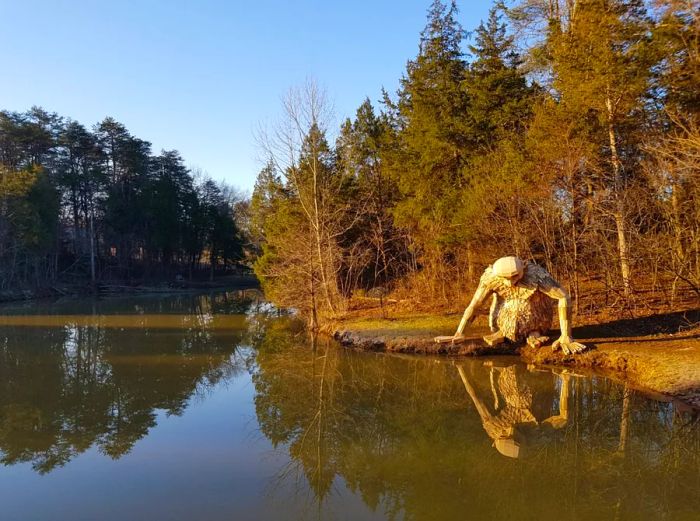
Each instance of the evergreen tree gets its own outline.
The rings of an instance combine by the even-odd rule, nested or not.
[[[194,190],[192,179],[179,154],[175,151],[163,151],[160,156],[153,158],[151,169],[150,180],[143,190],[142,201],[147,218],[145,239],[148,250],[154,250],[163,266],[167,266],[173,259],[173,254],[183,247],[186,234],[185,226],[187,219],[188,204],[191,200]]]
[[[160,274],[167,276],[186,266],[192,276],[206,247],[213,265],[231,266],[241,260],[244,240],[237,226],[232,189],[212,182],[211,195],[195,190],[193,177],[176,151],[165,151],[155,158],[151,155],[149,143],[131,135],[123,125],[108,117],[91,132],[79,123],[35,107],[24,113],[0,112],[0,262],[0,287],[14,287],[29,284],[41,286],[54,281],[60,272],[87,278],[94,284],[101,276],[130,278]]]
[[[96,203],[101,201],[105,186],[106,178],[103,167],[104,161],[103,153],[97,142],[95,135],[86,130],[84,126],[74,121],[68,121],[59,137],[60,155],[57,172],[59,185],[64,193],[64,198],[67,210],[72,220],[72,243],[73,253],[77,258],[90,251],[91,234],[90,229],[90,220],[95,218]]]
[[[343,125],[336,146],[340,168],[348,179],[347,193],[353,207],[362,209],[353,225],[349,227],[342,240],[345,249],[344,274],[343,278],[347,293],[359,286],[366,288],[388,284],[406,271],[407,247],[402,234],[394,225],[392,212],[397,200],[396,183],[385,174],[382,156],[386,149],[388,130],[386,122],[376,115],[370,100],[366,99],[358,109],[354,121],[347,120]]]
[[[243,240],[236,224],[232,204],[224,196],[222,187],[210,179],[206,179],[199,188],[199,202],[202,219],[204,242],[209,258],[210,278],[213,279],[218,266],[225,268],[230,264],[241,260],[243,256]]]
[[[658,62],[654,70],[658,94],[666,110],[676,117],[681,116],[689,119],[696,125],[700,120],[700,14],[700,0],[655,0],[657,21],[653,30],[654,48]]]
[[[462,171],[462,188],[459,203],[454,209],[453,226],[457,240],[466,245],[468,280],[473,281],[475,277],[473,244],[508,244],[512,252],[523,254],[529,249],[531,236],[517,222],[524,222],[525,194],[532,193],[530,167],[523,152],[523,137],[531,116],[535,89],[529,86],[524,74],[520,69],[521,61],[514,44],[514,38],[507,33],[507,27],[501,20],[500,10],[495,7],[490,10],[488,20],[476,29],[474,42],[469,48],[473,55],[462,86],[469,100],[465,119],[468,124],[467,136],[470,144],[466,164]],[[482,250],[479,255],[493,255]]]
[[[19,284],[41,285],[49,278],[55,275],[55,260],[58,225],[59,194],[55,187],[54,176],[57,138],[63,119],[36,106],[25,113],[0,112],[0,242],[0,258],[2,265],[0,272],[0,284],[6,287]]]
[[[625,293],[630,296],[632,272],[630,245],[630,218],[626,195],[628,185],[635,182],[634,174],[638,169],[639,150],[643,135],[638,131],[644,122],[643,102],[649,89],[651,58],[648,48],[649,44],[650,24],[641,0],[610,0],[582,2],[568,33],[554,36],[552,49],[555,63],[555,86],[565,101],[575,107],[581,116],[591,112],[597,115],[606,139],[600,141],[601,150],[608,165],[606,174],[603,178],[610,195],[609,201],[603,208],[612,215],[616,228],[619,266]]]
[[[696,0],[658,0],[653,3],[656,22],[653,31],[653,46],[656,63],[653,71],[655,106],[659,108],[653,130],[645,139],[646,148],[650,153],[645,165],[647,175],[657,195],[653,201],[664,217],[662,222],[667,233],[653,240],[666,254],[662,256],[664,269],[673,275],[672,294],[677,294],[678,282],[682,280],[700,295],[700,205],[697,200],[700,195],[700,67],[700,2]]]
[[[256,179],[251,199],[251,239],[253,247],[259,255],[262,251],[262,246],[265,240],[265,234],[264,229],[266,220],[275,213],[275,204],[278,199],[284,195],[283,191],[284,189],[281,177],[277,173],[273,161],[269,160],[265,166],[259,173]]]
[[[385,163],[402,196],[394,211],[397,224],[408,230],[420,254],[421,261],[431,280],[438,280],[441,288],[433,287],[429,290],[435,294],[446,291],[448,274],[441,275],[450,261],[450,248],[454,243],[454,230],[451,226],[452,214],[460,199],[461,179],[469,143],[468,130],[464,117],[467,112],[468,99],[462,87],[466,66],[461,46],[464,33],[456,18],[457,8],[454,0],[448,7],[439,0],[435,0],[429,10],[427,25],[421,33],[418,56],[407,64],[406,74],[402,79],[397,101],[398,142],[385,157]]]
[[[110,118],[107,118],[96,127],[97,139],[105,153],[106,163],[105,167],[109,180],[104,208],[105,220],[105,238],[111,251],[116,251],[117,267],[123,276],[131,277],[132,260],[135,256],[143,257],[145,245],[143,240],[147,220],[141,200],[142,194],[149,180],[151,161],[150,157],[151,151],[149,142],[131,136],[124,126]]]
[[[507,29],[498,8],[492,7],[486,25],[482,22],[475,32],[475,41],[469,48],[473,57],[463,85],[469,100],[468,110],[466,117],[470,120],[472,139],[478,147],[487,147],[494,141],[507,134],[521,132],[525,129],[532,110],[534,88],[529,86],[523,72],[519,69],[522,61],[514,46],[514,37],[507,34]]]

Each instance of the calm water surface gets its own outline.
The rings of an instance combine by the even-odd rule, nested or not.
[[[456,361],[398,357],[342,350],[324,340],[314,343],[250,292],[193,296],[150,297],[7,307],[0,312],[0,520],[215,520],[314,519],[561,519],[700,519],[700,422],[697,412],[649,399],[605,378],[533,370],[509,358]]]

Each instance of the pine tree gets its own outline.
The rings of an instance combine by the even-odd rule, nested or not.
[[[655,3],[657,20],[653,30],[653,41],[658,63],[654,69],[658,93],[667,111],[676,116],[682,116],[697,125],[700,121],[700,0],[657,0]]]
[[[515,49],[513,36],[508,35],[506,26],[498,9],[494,7],[490,11],[486,25],[482,22],[475,32],[475,42],[469,48],[473,57],[463,85],[469,100],[468,118],[472,127],[472,138],[478,147],[488,146],[501,137],[510,133],[521,132],[525,129],[532,110],[534,89],[528,85],[524,74],[519,68],[523,62]]]
[[[64,198],[72,218],[72,253],[78,265],[83,264],[89,266],[91,281],[94,285],[97,277],[96,268],[96,245],[97,241],[95,223],[98,209],[103,203],[106,178],[104,167],[104,156],[95,136],[82,125],[74,121],[68,121],[59,136],[58,143],[60,151],[57,166],[57,184],[67,194]],[[79,263],[81,259],[88,262]]]
[[[347,120],[342,126],[336,145],[339,167],[349,181],[347,191],[351,206],[363,209],[342,239],[346,251],[343,280],[346,294],[356,287],[370,288],[385,285],[406,271],[406,245],[402,234],[394,225],[392,212],[397,200],[396,183],[386,175],[382,157],[387,145],[388,126],[382,118],[377,116],[370,101],[366,99],[357,110],[354,121]]]
[[[139,205],[143,207],[146,218],[146,227],[144,237],[146,248],[166,267],[174,260],[173,255],[183,247],[186,233],[184,226],[187,221],[186,211],[194,190],[192,179],[178,152],[174,151],[163,151],[160,155],[152,159],[149,179],[139,197]]]
[[[469,48],[473,57],[461,85],[469,101],[465,117],[468,127],[467,137],[469,144],[466,163],[462,173],[460,198],[453,215],[453,228],[458,241],[466,245],[468,277],[472,282],[475,276],[473,256],[491,255],[484,246],[490,244],[500,244],[494,253],[501,256],[509,244],[511,252],[524,254],[529,248],[530,237],[524,226],[515,224],[521,221],[524,208],[523,194],[531,192],[529,169],[523,150],[523,137],[531,116],[535,89],[529,86],[524,74],[520,69],[521,60],[515,48],[513,37],[508,34],[506,25],[501,20],[500,10],[494,7],[490,11],[488,20],[476,29],[474,42]],[[481,244],[477,253],[473,244]]]
[[[145,234],[145,226],[148,221],[140,200],[143,191],[149,181],[151,161],[151,148],[150,143],[132,136],[123,125],[110,118],[107,118],[96,127],[98,142],[104,151],[105,163],[104,167],[109,180],[104,207],[105,238],[111,251],[115,250],[119,270],[122,276],[130,276],[132,260],[135,256],[140,256],[145,245],[142,240]]]
[[[386,168],[396,183],[401,195],[394,212],[397,223],[409,231],[420,254],[420,258],[425,270],[434,274],[430,279],[439,281],[440,287],[430,287],[432,294],[446,293],[448,276],[443,274],[450,254],[449,249],[454,243],[454,231],[451,227],[452,214],[459,201],[462,171],[466,161],[465,152],[469,144],[465,124],[468,100],[461,86],[466,66],[461,45],[465,34],[456,18],[458,9],[453,1],[448,7],[435,0],[429,10],[427,24],[421,34],[418,56],[407,64],[406,75],[402,78],[397,103],[397,146],[391,148],[385,157]]]
[[[284,188],[281,177],[276,171],[273,160],[269,160],[262,170],[258,173],[251,198],[251,240],[255,250],[259,255],[262,251],[262,246],[265,240],[265,234],[264,229],[266,220],[275,213],[275,205],[277,200],[284,196]]]

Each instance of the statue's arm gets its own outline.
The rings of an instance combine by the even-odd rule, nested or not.
[[[497,319],[498,317],[497,313],[499,310],[499,296],[494,291],[492,294],[492,302],[489,311],[489,329],[494,333],[498,330]]]
[[[554,286],[543,291],[546,295],[558,301],[558,315],[561,334],[560,338],[553,343],[552,347],[554,350],[561,349],[566,354],[572,354],[582,352],[586,349],[586,346],[573,340],[571,332],[571,307],[570,298],[567,292],[559,286]]]
[[[559,414],[548,418],[541,423],[548,424],[557,429],[564,427],[568,423],[569,383],[569,375],[567,374],[560,375],[561,380],[561,384],[559,402]]]
[[[483,422],[492,421],[492,416],[484,402],[480,399],[469,381],[463,368],[458,365],[457,368],[466,390],[473,402]]]
[[[491,292],[484,283],[480,283],[469,305],[465,310],[462,318],[455,334],[455,337],[461,337],[467,324],[473,320],[475,316],[475,312],[483,303],[485,299]]]

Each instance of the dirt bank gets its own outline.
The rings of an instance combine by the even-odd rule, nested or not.
[[[590,347],[589,351],[577,356],[568,356],[551,350],[549,346],[535,349],[525,346],[506,345],[491,349],[480,338],[488,332],[484,324],[478,324],[467,331],[468,340],[460,345],[434,344],[433,336],[452,334],[459,320],[459,315],[433,316],[426,314],[407,315],[391,319],[382,319],[357,317],[334,321],[325,330],[344,346],[365,350],[433,355],[468,356],[503,354],[519,354],[526,362],[546,366],[565,366],[594,370],[621,380],[636,388],[678,400],[700,410],[700,308],[651,316],[638,319],[627,319],[575,328],[573,332],[576,339]],[[559,331],[551,331],[552,339],[557,337]]]

